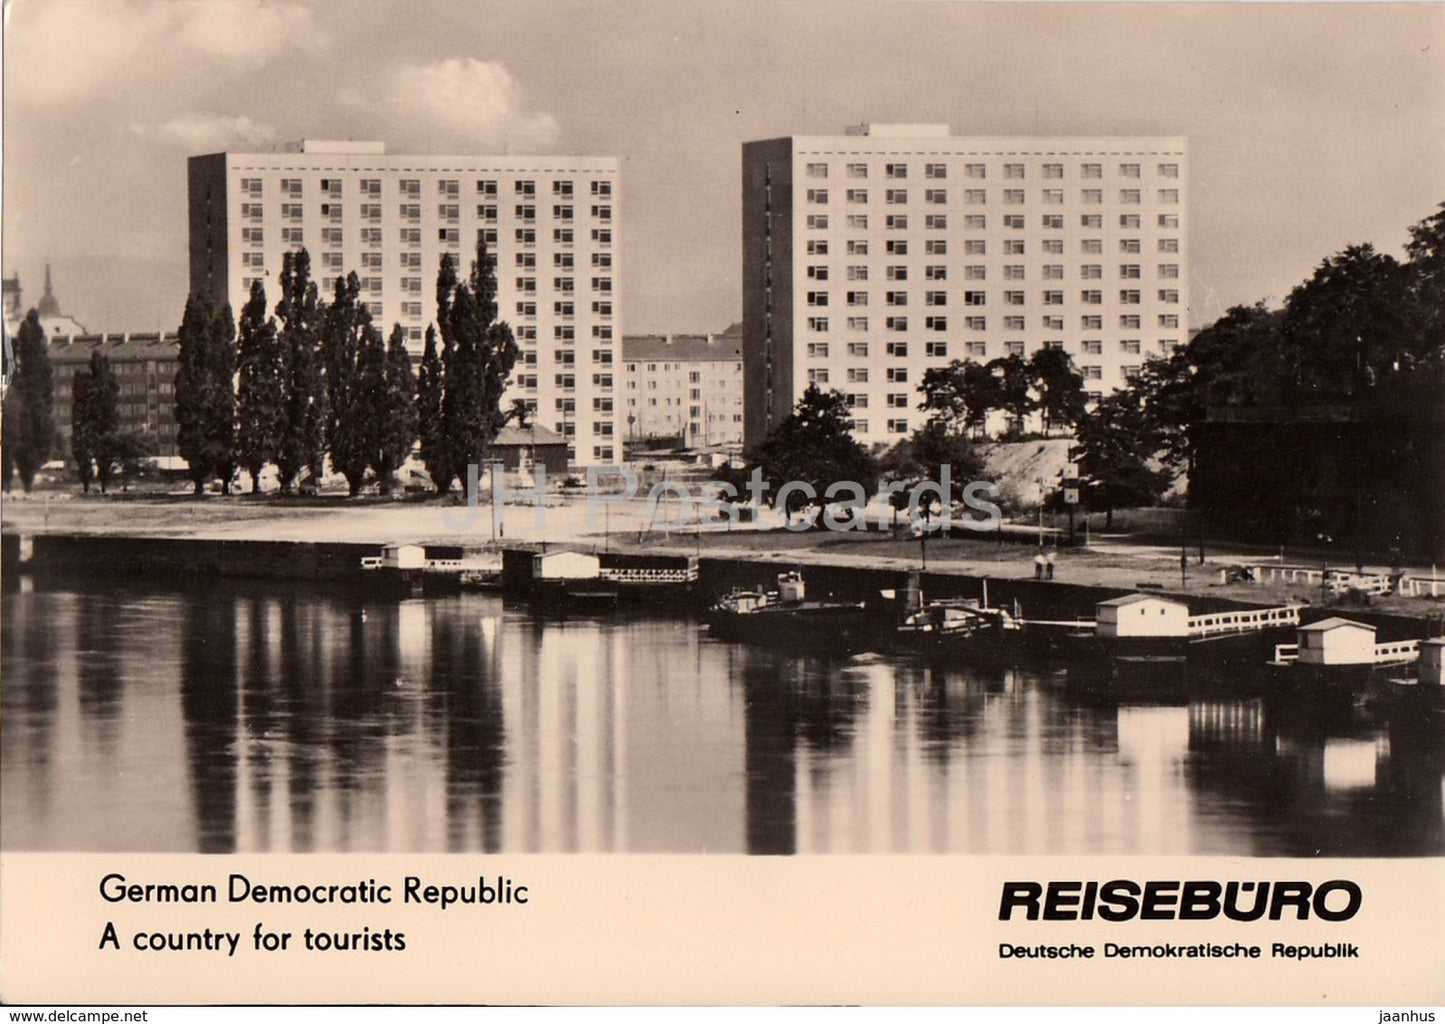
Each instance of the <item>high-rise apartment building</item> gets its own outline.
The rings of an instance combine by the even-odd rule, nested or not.
[[[894,443],[922,423],[917,386],[926,370],[959,359],[986,362],[1011,353],[1026,357],[1042,347],[1060,347],[1071,356],[1093,398],[1120,386],[1150,355],[1164,355],[1188,339],[1187,146],[1183,137],[953,137],[945,125],[864,125],[839,136],[800,136],[745,143],[742,160],[743,272],[746,441],[752,445],[789,412],[810,383],[844,392],[852,409],[855,437],[866,443]]]
[[[482,237],[496,260],[500,317],[512,324],[521,352],[504,405],[519,397],[534,408],[537,421],[566,437],[578,463],[613,463],[623,457],[616,390],[621,335],[618,278],[618,161],[614,158],[557,156],[449,156],[388,154],[380,142],[306,142],[276,153],[216,153],[189,158],[190,292],[240,311],[255,279],[264,280],[274,309],[284,253],[306,247],[323,300],[328,298],[336,276],[357,272],[364,300],[383,335],[402,324],[414,355],[420,355],[426,326],[436,320],[435,282],[442,255],[450,253],[465,279]]]

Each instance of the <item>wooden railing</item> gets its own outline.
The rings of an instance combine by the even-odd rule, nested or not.
[[[1373,662],[1377,664],[1396,662],[1406,662],[1416,660],[1419,656],[1420,643],[1418,639],[1409,640],[1375,645]]]
[[[1200,637],[1229,633],[1254,631],[1283,626],[1299,625],[1299,606],[1284,606],[1274,608],[1212,613],[1190,616],[1188,622],[1189,636]]]

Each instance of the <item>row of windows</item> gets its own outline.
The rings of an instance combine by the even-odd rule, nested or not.
[[[245,197],[254,198],[265,196],[265,178],[242,177],[239,190]],[[277,183],[280,194],[290,199],[304,196],[304,180],[299,178],[283,178]],[[461,191],[460,179],[440,179],[435,182],[437,194],[447,198],[459,198]],[[346,179],[322,178],[319,183],[321,192],[329,198],[342,197]],[[403,196],[418,197],[422,196],[422,183],[420,179],[396,179],[397,191]],[[359,179],[356,184],[363,197],[379,198],[382,194],[382,179]],[[513,181],[513,194],[522,197],[534,197],[537,193],[536,181],[531,179],[518,179]],[[500,193],[498,179],[476,179],[475,193],[485,197],[496,196]],[[592,180],[589,187],[590,195],[597,198],[610,198],[613,193],[613,182],[606,180]],[[572,198],[575,194],[575,183],[571,180],[553,180],[552,195],[558,198]]]
[[[845,322],[848,330],[856,332],[871,330],[870,318],[866,316],[847,316]],[[1120,329],[1129,330],[1142,329],[1142,316],[1138,314],[1121,314],[1118,321]],[[831,328],[831,319],[826,316],[811,316],[807,318],[808,328],[814,332],[828,332]],[[1103,330],[1103,316],[1098,314],[1084,314],[1080,321],[1082,330]],[[1157,315],[1157,326],[1164,329],[1177,329],[1181,324],[1179,314],[1170,313]],[[1019,315],[1009,315],[1002,318],[1004,330],[1026,330],[1026,317]],[[968,330],[988,330],[988,319],[984,316],[967,316],[962,319]],[[1064,317],[1054,315],[1043,317],[1043,328],[1047,330],[1064,330]],[[907,329],[907,317],[887,317],[885,323],[892,329]]]
[[[923,177],[930,180],[943,180],[948,177],[949,165],[943,162],[927,162],[922,165]],[[883,165],[884,177],[893,180],[908,179],[911,165],[901,162],[890,162]],[[1027,174],[1027,164],[1018,162],[1009,162],[1002,165],[1001,172],[1004,179],[1023,180]],[[981,162],[968,162],[961,165],[964,178],[983,179],[988,177],[988,164]],[[1063,179],[1066,175],[1066,164],[1050,161],[1040,166],[1041,176],[1046,179]],[[860,161],[846,163],[843,169],[846,177],[857,179],[869,178],[869,163]],[[1086,162],[1078,165],[1079,176],[1088,179],[1103,178],[1104,163]],[[1155,172],[1160,178],[1179,178],[1181,166],[1176,162],[1155,163]],[[1144,166],[1135,161],[1118,164],[1118,175],[1127,178],[1141,178]],[[806,175],[813,178],[828,178],[831,166],[826,162],[807,162]]]
[[[970,331],[987,331],[989,327],[988,316],[970,315],[963,318],[964,327]],[[1180,325],[1180,315],[1175,313],[1157,314],[1156,325],[1163,329],[1178,329]],[[1081,330],[1102,330],[1104,317],[1098,314],[1085,314],[1080,319]],[[1026,317],[1019,315],[1011,315],[1002,317],[1003,329],[1013,331],[1026,330]],[[1065,317],[1057,315],[1046,315],[1041,318],[1040,326],[1045,330],[1065,330]],[[1138,314],[1124,314],[1119,317],[1120,329],[1142,329],[1142,317]],[[825,331],[829,329],[829,317],[808,317],[809,328],[815,331]],[[868,317],[848,317],[847,322],[850,330],[869,330]],[[861,344],[864,355],[867,348],[866,343],[850,343],[850,355],[853,344]]]
[[[806,267],[805,275],[810,280],[825,281],[830,279],[831,267],[823,264],[811,264]],[[1065,276],[1065,266],[1061,264],[1045,264],[1038,267],[1044,280],[1062,280]],[[983,264],[970,264],[962,267],[964,280],[987,280],[987,266]],[[845,268],[846,280],[860,282],[869,280],[869,265],[850,265]],[[924,280],[939,281],[948,279],[947,265],[928,265],[923,268]],[[909,266],[900,264],[885,266],[886,280],[903,281],[909,279]],[[1103,264],[1083,264],[1078,267],[1081,277],[1086,280],[1101,280],[1103,276]],[[1022,264],[1008,264],[1003,266],[1004,280],[1025,280],[1027,268]],[[1162,263],[1156,265],[1156,276],[1166,279],[1176,279],[1180,276],[1178,263]],[[1142,264],[1119,264],[1118,277],[1125,279],[1140,279],[1142,275]]]
[[[884,202],[890,205],[901,205],[909,202],[909,189],[893,188],[884,191]],[[1025,189],[1001,189],[1002,202],[1007,205],[1019,205],[1028,202]],[[806,189],[805,196],[808,203],[818,205],[830,203],[829,188],[816,187]],[[961,195],[964,203],[978,205],[988,203],[987,189],[963,189]],[[1144,192],[1140,189],[1120,189],[1117,201],[1122,204],[1135,205],[1143,202]],[[1064,189],[1047,189],[1040,190],[1039,199],[1045,204],[1062,204],[1066,201]],[[869,191],[863,188],[847,189],[844,194],[845,201],[851,204],[865,204],[869,202]],[[1174,188],[1155,189],[1155,199],[1162,204],[1179,204],[1179,190]],[[1104,203],[1103,189],[1083,189],[1078,196],[1083,204],[1095,205]],[[922,192],[924,203],[943,204],[948,201],[947,189],[927,189]]]
[[[829,291],[814,290],[805,292],[807,306],[818,308],[829,306],[831,296]],[[983,290],[965,290],[962,294],[963,304],[969,306],[985,306],[988,301],[988,292]],[[902,291],[888,291],[884,293],[884,303],[891,306],[905,306],[909,304],[909,293]],[[1079,301],[1088,304],[1103,304],[1103,293],[1102,289],[1084,289],[1079,294]],[[855,306],[868,306],[868,292],[851,291],[843,294],[846,305]],[[1045,305],[1059,305],[1065,302],[1064,290],[1045,289],[1041,294]],[[948,304],[946,293],[941,291],[928,291],[923,293],[925,305],[940,306]],[[1137,304],[1143,300],[1140,289],[1121,289],[1118,293],[1120,303]],[[1026,305],[1026,293],[1021,290],[1005,290],[1002,294],[1007,305]],[[1157,301],[1165,303],[1178,303],[1180,298],[1179,289],[1157,289]]]
[[[870,223],[868,214],[847,214],[843,225],[849,230],[869,230]],[[829,230],[831,222],[829,214],[808,214],[805,223],[809,230]],[[884,217],[884,228],[891,230],[907,229],[909,222],[906,214],[891,214]],[[965,230],[987,230],[986,215],[969,215],[964,218]],[[1120,215],[1119,224],[1121,229],[1136,230],[1142,228],[1142,218],[1137,214]],[[1178,214],[1159,214],[1157,220],[1157,227],[1168,230],[1179,229]],[[1025,215],[1004,215],[1004,228],[1020,230],[1025,229]],[[1081,226],[1090,229],[1102,229],[1102,215],[1083,215]],[[929,215],[924,218],[925,225],[937,229],[947,226],[947,218],[943,215]],[[1050,229],[1063,229],[1062,215],[1057,219],[1045,218],[1045,226]],[[868,243],[866,239],[856,239],[862,252],[866,252]],[[943,239],[928,239],[928,244],[947,245]],[[1096,239],[1092,241],[1102,246],[1102,240]],[[1060,238],[1057,243],[1062,246],[1063,242]],[[849,242],[851,252],[853,243]]]
[[[829,251],[830,240],[826,238],[812,238],[806,242],[809,255],[826,255]],[[987,230],[987,215],[977,214],[964,217],[965,230]],[[1141,217],[1135,213],[1120,216],[1119,227],[1125,230],[1141,230]],[[1064,230],[1063,215],[1043,215],[1041,226],[1046,230]],[[1025,230],[1026,226],[1024,215],[1020,214],[1003,216],[1003,226],[1007,229]],[[1179,252],[1179,238],[1157,238],[1159,252]],[[848,241],[848,253],[867,254],[869,244],[867,238]],[[867,230],[868,226],[867,215],[848,215],[847,228]],[[1102,229],[1102,215],[1083,215],[1081,226],[1088,229]],[[1167,229],[1178,229],[1178,215],[1166,214],[1158,217],[1158,226]],[[1088,252],[1090,246],[1099,246],[1092,251],[1101,251],[1102,239],[1083,240]],[[1133,240],[1136,246],[1139,240]]]
[[[833,349],[829,342],[816,341],[807,343],[805,351],[807,357],[813,359],[831,359]],[[930,358],[947,358],[950,350],[948,341],[928,341],[923,348],[924,354]],[[886,356],[893,358],[907,358],[911,349],[907,341],[890,341],[884,345]],[[849,342],[844,350],[847,358],[869,358],[870,342]],[[1085,339],[1079,342],[1081,354],[1103,355],[1105,343],[1102,339]],[[987,356],[989,343],[984,340],[964,341],[964,353],[969,356]],[[1142,354],[1144,344],[1142,339],[1122,339],[1117,343],[1122,354]],[[868,367],[848,368],[848,381],[857,383],[868,382]],[[1157,339],[1157,351],[1167,354],[1178,348],[1181,342],[1176,338]],[[1044,341],[1040,347],[1066,349],[1065,340]],[[1005,350],[1009,355],[1014,353],[1012,346],[1025,346],[1025,341],[1005,341]]]
[[[831,350],[829,342],[809,342],[805,348],[808,358],[829,359]],[[924,353],[929,358],[948,357],[949,346],[947,341],[930,341],[925,344]],[[1079,342],[1081,354],[1103,354],[1105,343],[1102,339],[1085,339]],[[1120,339],[1117,349],[1124,354],[1140,354],[1143,350],[1143,339]],[[867,358],[869,354],[869,342],[856,342],[847,344],[846,355],[850,358]],[[982,340],[964,341],[964,352],[971,356],[987,354],[989,342]],[[889,342],[886,346],[888,356],[898,358],[908,357],[909,352],[908,342]],[[1157,350],[1166,354],[1178,348],[1181,342],[1176,338],[1157,339]],[[1066,349],[1065,340],[1045,340],[1040,347]],[[850,377],[850,380],[867,380],[867,369],[860,369],[861,377]],[[1007,345],[1024,345],[1023,341],[1009,341]]]
[[[279,207],[280,219],[293,222],[302,221],[305,212],[302,203],[282,203]],[[408,222],[420,222],[422,218],[422,207],[420,203],[403,203],[398,206],[398,218]],[[461,204],[443,203],[436,207],[438,219],[453,223],[461,220]],[[516,204],[513,208],[513,218],[525,222],[535,222],[537,218],[536,204]],[[335,223],[343,222],[344,212],[340,204],[320,204],[320,215]],[[381,204],[362,204],[359,208],[360,220],[379,221],[383,218]],[[576,217],[575,207],[570,204],[553,204],[552,209],[553,220],[571,221]],[[499,207],[495,204],[477,204],[476,218],[491,222],[499,220]],[[590,217],[605,223],[611,221],[613,209],[610,204],[594,204],[589,207]],[[264,208],[262,204],[242,204],[241,213],[242,219],[251,221],[262,220]]]

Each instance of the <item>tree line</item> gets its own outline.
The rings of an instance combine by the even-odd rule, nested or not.
[[[274,465],[282,494],[318,483],[327,466],[344,477],[353,497],[373,481],[384,494],[395,489],[395,474],[420,440],[422,461],[439,494],[459,481],[468,486],[467,466],[479,464],[506,419],[499,406],[518,353],[511,327],[497,319],[495,264],[482,240],[468,278],[462,281],[449,254],[442,257],[436,284],[437,321],[427,329],[422,361],[414,373],[403,327],[395,324],[386,342],[362,299],[356,272],[336,278],[329,302],[321,298],[304,249],[285,254],[280,280],[280,298],[271,314],[263,282],[256,281],[235,325],[228,305],[215,310],[197,296],[189,298],[180,330],[176,396],[177,444],[198,494],[217,477],[226,493],[237,470],[247,473],[256,492],[265,467]]]
[[[503,413],[500,403],[519,352],[510,325],[498,319],[495,261],[481,239],[467,279],[461,279],[451,255],[442,256],[436,283],[437,319],[427,330],[422,360],[414,373],[403,327],[396,323],[385,342],[361,296],[356,272],[335,278],[329,301],[322,298],[305,249],[286,253],[279,279],[280,297],[272,310],[262,281],[255,281],[237,322],[228,303],[216,308],[196,294],[188,298],[179,330],[174,407],[178,449],[198,495],[215,479],[228,494],[238,470],[249,474],[254,492],[266,467],[274,465],[282,494],[317,485],[328,466],[344,477],[353,496],[374,482],[384,494],[394,490],[397,472],[420,440],[420,457],[438,493],[473,485],[469,467],[483,464],[489,446],[508,419],[524,419],[529,410],[519,402]],[[46,339],[36,311],[32,309],[17,331],[14,374],[3,408],[3,485],[8,491],[17,475],[26,491],[54,448],[54,386]],[[153,438],[119,429],[119,382],[105,354],[98,350],[74,378],[71,452],[84,490],[96,481],[104,493],[116,473],[126,480],[154,450]]]

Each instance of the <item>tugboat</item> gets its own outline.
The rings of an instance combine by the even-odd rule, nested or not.
[[[876,612],[863,602],[807,600],[802,573],[792,571],[777,576],[777,590],[734,590],[716,601],[705,615],[710,635],[721,640],[766,644],[794,650],[804,649],[851,653],[872,649],[877,643]]]
[[[1020,622],[1004,608],[987,607],[986,588],[983,602],[971,598],[924,601],[914,578],[910,578],[906,609],[891,637],[891,647],[898,652],[919,655],[939,660],[988,661],[1012,658],[1018,654],[1023,635]]]

